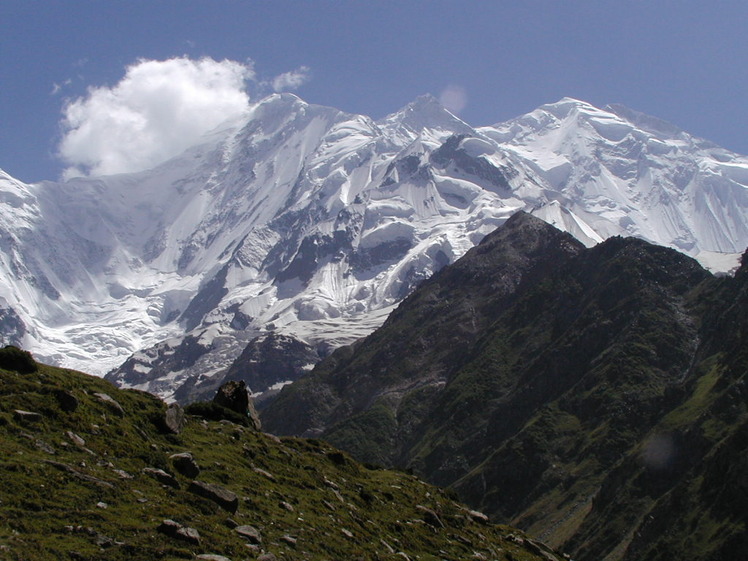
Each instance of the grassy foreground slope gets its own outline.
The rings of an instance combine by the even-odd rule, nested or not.
[[[180,434],[170,433],[164,424],[166,405],[147,393],[116,389],[106,381],[76,372],[42,365],[21,358],[20,364],[5,360],[0,371],[0,557],[4,560],[105,560],[240,559],[437,560],[477,559],[514,560],[557,559],[548,549],[509,527],[488,524],[485,517],[456,503],[442,491],[405,473],[365,467],[322,441],[273,437],[225,420],[216,422],[188,416]],[[178,467],[174,454],[189,452],[200,471],[193,465]]]

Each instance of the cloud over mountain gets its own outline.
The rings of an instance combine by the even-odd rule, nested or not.
[[[63,174],[67,178],[83,175],[103,175],[145,170],[177,154],[196,143],[201,136],[226,120],[240,116],[248,108],[249,98],[245,88],[246,81],[255,77],[251,64],[228,60],[218,61],[208,57],[195,60],[183,56],[161,61],[141,59],[127,67],[123,78],[113,86],[90,87],[86,96],[69,101],[63,108],[63,136],[59,146],[59,156],[69,165]]]

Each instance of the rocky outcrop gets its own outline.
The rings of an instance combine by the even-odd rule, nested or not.
[[[173,434],[179,434],[185,426],[186,422],[184,411],[180,405],[176,403],[173,403],[168,406],[164,416],[164,424],[166,429]]]
[[[261,425],[259,417],[255,409],[250,396],[248,387],[244,381],[230,381],[225,383],[220,387],[213,400],[214,403],[237,413],[243,417],[247,417],[251,421],[251,425],[257,430],[260,430]]]

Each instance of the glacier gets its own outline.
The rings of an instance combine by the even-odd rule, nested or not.
[[[23,345],[43,361],[102,375],[125,387],[136,387],[172,400],[180,387],[219,377],[253,337],[272,331],[291,335],[325,352],[370,333],[419,282],[458,258],[519,209],[528,210],[590,246],[614,235],[635,236],[691,254],[716,271],[729,271],[748,244],[748,159],[691,135],[663,121],[614,104],[601,109],[568,97],[505,123],[474,128],[446,110],[431,96],[422,96],[398,112],[379,120],[307,103],[293,94],[273,94],[253,105],[247,115],[219,127],[182,154],[150,170],[136,173],[25,184],[0,171],[0,197],[5,211],[0,215],[0,332],[5,342]]]

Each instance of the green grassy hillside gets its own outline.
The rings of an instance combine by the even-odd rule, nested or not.
[[[90,560],[260,559],[264,560],[456,560],[465,559],[516,560],[557,559],[548,549],[511,528],[488,524],[484,516],[455,503],[448,494],[407,474],[364,466],[322,441],[291,438],[279,439],[228,421],[209,421],[189,415],[179,435],[169,432],[164,423],[166,404],[142,392],[117,390],[106,381],[76,372],[35,364],[29,356],[10,348],[0,351],[0,558],[5,561]],[[189,452],[200,472],[195,475],[193,463],[172,455]]]

